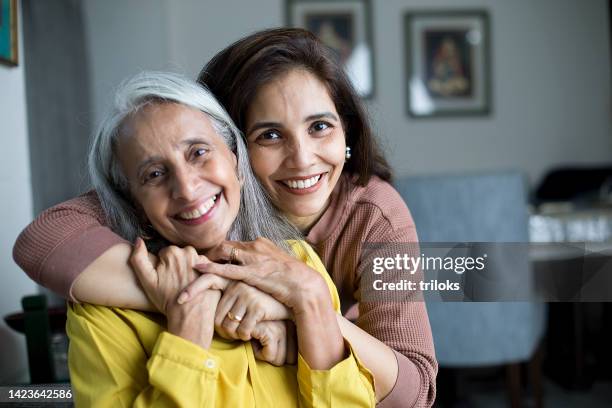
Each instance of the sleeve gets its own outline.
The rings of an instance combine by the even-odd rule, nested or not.
[[[405,271],[394,271],[387,275],[374,275],[372,267],[374,258],[383,258],[394,257],[398,254],[409,253],[413,256],[419,256],[418,238],[411,215],[402,200],[400,209],[396,206],[392,221],[378,210],[372,217],[367,240],[363,245],[357,271],[355,299],[359,300],[359,315],[356,324],[363,329],[386,344],[395,351],[398,362],[398,377],[394,388],[377,406],[386,408],[401,407],[429,407],[433,405],[436,393],[436,378],[438,366],[435,357],[433,340],[425,303],[420,291],[373,291],[374,280],[382,276],[385,282],[398,282],[404,279],[418,283],[423,278],[422,271],[418,271],[413,275],[406,275]]]
[[[371,407],[375,405],[374,380],[373,376],[359,359],[348,341],[344,339],[346,347],[349,352],[347,357],[329,370],[312,370],[302,356],[298,354],[298,383],[300,394],[300,407]],[[297,257],[322,275],[328,286],[335,311],[340,312],[340,302],[337,290],[318,255],[307,243],[301,241],[291,246]]]
[[[305,360],[298,353],[298,371],[299,407],[373,407],[377,403],[373,387],[374,381],[372,374],[361,362],[349,343],[345,338],[345,344],[349,352],[347,357],[328,370],[314,370],[310,368]]]
[[[135,323],[118,314],[111,308],[89,305],[73,305],[69,306],[67,329],[70,339],[69,360],[71,381],[76,406],[91,407],[123,406],[146,407],[211,407],[215,406],[216,386],[219,371],[219,359],[195,344],[166,332],[161,332],[149,357],[133,327]]]
[[[52,290],[66,298],[70,298],[72,286],[79,274],[92,262],[114,245],[127,242],[111,231],[106,224],[104,214],[95,192],[91,191],[83,195],[57,205],[43,212],[21,232],[13,248],[13,257],[16,263],[37,283]]]

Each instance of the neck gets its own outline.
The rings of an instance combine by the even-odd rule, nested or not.
[[[329,200],[321,210],[314,214],[306,216],[302,216],[286,215],[288,220],[295,226],[297,227],[304,236],[308,235],[309,231],[316,223],[321,217],[329,205]]]

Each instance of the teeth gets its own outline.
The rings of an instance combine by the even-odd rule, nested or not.
[[[205,202],[198,208],[192,211],[179,213],[178,216],[180,218],[189,220],[190,219],[195,219],[200,217],[208,212],[213,206],[216,200],[217,196],[215,195]]]
[[[316,184],[319,180],[321,176],[322,175],[318,175],[305,180],[287,180],[283,181],[284,184],[293,189],[303,189],[311,187]]]

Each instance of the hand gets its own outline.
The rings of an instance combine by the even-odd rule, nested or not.
[[[236,242],[226,241],[214,249],[208,252],[207,256],[213,260],[231,260],[239,265],[210,262],[195,266],[198,270],[234,280],[240,280],[269,294],[292,310],[295,321],[298,349],[305,360],[313,370],[328,370],[345,357],[345,345],[338,324],[328,287],[322,275],[298,260],[283,252],[267,239],[260,238],[251,242]]]
[[[253,340],[251,341],[255,357],[259,360],[268,362],[276,366],[282,366],[286,364],[295,365],[297,361],[297,349],[295,332],[295,328],[291,321],[265,321],[257,324],[252,333]]]
[[[146,294],[157,309],[166,315],[168,314],[168,307],[176,303],[177,294],[190,283],[200,275],[193,269],[195,264],[207,261],[206,257],[198,255],[193,247],[180,248],[175,246],[171,246],[164,248],[159,252],[157,264],[153,264],[151,259],[141,238],[137,238],[134,249],[130,258],[130,262]]]
[[[167,318],[168,324],[168,332],[192,342],[205,349],[210,347],[214,333],[214,319],[216,307],[221,296],[221,292],[217,290],[207,290],[200,293],[193,299],[194,301],[183,304],[179,304],[175,302],[168,308]]]
[[[181,292],[178,299],[179,303],[189,302],[195,296],[205,290],[214,289],[223,291],[222,297],[218,304],[215,319],[215,332],[223,338],[230,339],[248,341],[257,323],[264,321],[284,320],[292,317],[290,309],[269,295],[240,281],[234,281],[212,274],[204,273]],[[239,318],[230,319],[230,314]]]
[[[240,281],[231,281],[226,288],[218,305],[215,318],[215,328],[217,333],[224,338],[235,339],[239,339],[246,341],[251,339],[253,331],[258,323],[266,321],[279,321],[291,318],[291,311],[284,305],[269,295],[259,290]],[[237,318],[230,319],[230,313]]]
[[[194,267],[199,271],[214,274],[228,279],[239,280],[268,294],[291,309],[294,314],[302,312],[303,308],[320,300],[325,304],[331,305],[329,290],[325,281],[319,273],[280,249],[270,241],[264,238],[249,242],[242,242],[226,241],[207,253],[208,258],[214,261],[223,260],[227,261],[231,260],[238,264],[221,264],[206,261]]]
[[[214,332],[214,316],[221,293],[217,290],[208,290],[200,292],[194,299],[194,301],[187,304],[181,304],[176,300],[180,291],[198,276],[193,267],[195,263],[205,261],[205,257],[199,256],[193,247],[180,248],[175,246],[166,247],[160,251],[158,262],[155,266],[149,257],[143,241],[138,238],[130,258],[130,262],[146,294],[158,310],[166,315],[168,322],[168,331],[205,348],[210,346]]]

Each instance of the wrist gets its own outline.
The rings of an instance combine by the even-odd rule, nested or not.
[[[318,321],[322,324],[325,322],[336,322],[336,313],[333,307],[332,301],[328,291],[322,293],[321,291],[317,290],[305,291],[293,309],[292,307],[293,315],[292,320],[297,324],[301,321],[310,321],[308,322]]]
[[[328,306],[333,310],[329,289],[325,280],[320,274],[304,264],[300,262],[298,266],[302,269],[298,275],[302,277],[299,281],[294,291],[295,296],[289,307],[292,310],[293,320],[295,320],[296,316],[305,313],[327,308]]]
[[[208,290],[201,295],[181,305],[174,302],[168,308],[167,320],[168,322],[168,332],[192,342],[205,349],[210,347],[214,333],[214,318],[216,309],[220,296],[220,291],[212,290]]]

